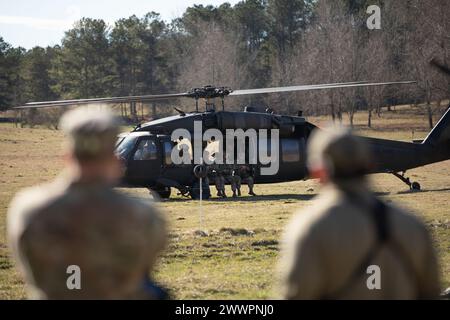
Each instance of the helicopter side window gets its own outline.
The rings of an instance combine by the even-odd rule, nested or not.
[[[127,136],[123,138],[119,137],[116,143],[116,148],[115,152],[118,157],[122,159],[127,159],[129,155],[134,147],[136,143],[136,137],[131,136]]]
[[[281,142],[282,152],[282,156],[283,162],[295,162],[300,161],[300,143],[298,140],[294,139],[282,139]]]
[[[139,143],[138,147],[135,152],[133,158],[133,160],[139,161],[156,160],[157,158],[157,148],[155,142],[152,140],[143,140]]]
[[[168,165],[172,164],[173,163],[172,161],[171,154],[173,146],[173,143],[169,141],[167,141],[163,143],[164,154],[165,164]]]

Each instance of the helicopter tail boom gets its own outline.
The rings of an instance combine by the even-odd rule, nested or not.
[[[368,137],[364,138],[371,147],[374,155],[376,164],[373,169],[372,173],[391,172],[403,172],[410,169],[450,159],[450,105],[446,112],[441,118],[434,128],[430,132],[424,141],[420,143],[415,143],[402,141],[388,140]]]
[[[450,104],[448,109],[428,135],[422,143],[426,145],[436,146],[450,143]]]

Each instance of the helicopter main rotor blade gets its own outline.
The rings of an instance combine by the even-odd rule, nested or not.
[[[430,62],[430,64],[437,68],[442,72],[448,75],[450,75],[450,67],[439,61],[435,58],[433,58]]]
[[[84,99],[62,100],[55,101],[35,102],[26,103],[25,105],[14,108],[16,109],[42,108],[51,107],[61,107],[75,105],[82,105],[94,103],[113,103],[136,102],[144,102],[157,101],[175,98],[185,97],[189,94],[185,93],[178,93],[174,94],[149,95],[133,96],[114,97],[104,98],[94,98]]]
[[[307,85],[280,87],[266,88],[252,89],[236,90],[229,94],[231,96],[245,95],[260,94],[272,93],[289,92],[299,91],[320,90],[328,89],[347,88],[357,87],[380,86],[394,85],[405,84],[412,84],[417,82],[415,81],[400,81],[396,82],[381,82],[377,83],[363,82],[334,83],[332,84]]]
[[[115,103],[144,102],[157,101],[169,99],[187,97],[196,99],[203,98],[214,98],[219,97],[245,95],[302,91],[357,87],[378,86],[405,84],[411,84],[416,82],[414,81],[384,82],[376,83],[372,83],[364,81],[358,82],[334,83],[329,84],[307,85],[268,88],[248,89],[234,91],[226,87],[219,87],[207,86],[199,88],[194,88],[187,92],[183,93],[152,95],[124,96],[118,97],[96,98],[66,100],[35,102],[26,103],[25,105],[13,108],[16,109],[22,109],[56,107],[63,107],[75,105],[82,105],[96,103]]]

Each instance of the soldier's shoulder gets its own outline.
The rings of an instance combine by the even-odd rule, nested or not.
[[[26,210],[38,209],[39,208],[45,206],[53,201],[63,194],[65,189],[62,184],[54,181],[54,182],[47,183],[31,187],[26,188],[21,190],[16,194],[11,203],[11,208]]]
[[[309,205],[296,211],[294,218],[305,223],[314,224],[312,223],[317,223],[327,218],[330,212],[335,211],[341,204],[342,206],[341,200],[337,194],[332,192],[323,192],[314,198]]]
[[[414,213],[406,209],[400,207],[394,204],[387,204],[390,220],[392,224],[392,228],[398,232],[404,231],[411,234],[415,232],[421,234],[427,231],[426,225],[421,218]]]
[[[8,208],[8,228],[13,229],[19,225],[25,224],[27,220],[31,218],[35,214],[41,211],[53,203],[63,195],[65,190],[63,185],[59,182],[52,182],[48,183],[26,188],[21,190],[15,195]]]
[[[355,211],[342,194],[331,188],[324,188],[319,195],[314,198],[309,205],[296,211],[286,230],[286,234],[290,237],[316,239],[322,239],[333,233],[342,226],[357,225],[363,225],[363,221],[358,217],[359,212]]]
[[[145,210],[149,208],[153,209],[153,205],[150,201],[146,201],[143,199],[139,197],[132,196],[120,191],[113,189],[109,189],[110,194],[109,196],[116,201],[129,206],[134,209],[138,210],[142,209]]]
[[[154,203],[150,202],[152,201],[136,197],[132,197],[119,191],[111,190],[112,194],[112,198],[123,206],[127,207],[129,212],[137,216],[145,219],[146,218],[151,217],[161,219],[159,211]]]
[[[335,199],[327,196],[327,198],[321,195],[313,199],[312,203],[306,207],[297,210],[288,224],[285,230],[285,237],[291,240],[294,238],[305,237],[312,237],[322,228],[328,217],[331,209],[332,211],[335,204]]]

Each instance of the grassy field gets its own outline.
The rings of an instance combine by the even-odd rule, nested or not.
[[[309,204],[311,199],[320,191],[317,183],[311,180],[271,185],[257,185],[256,190],[259,196],[255,198],[245,196],[237,200],[215,198],[203,202],[202,216],[198,202],[177,197],[158,204],[169,222],[170,238],[168,247],[157,266],[156,279],[172,290],[173,297],[181,299],[223,298],[252,299],[273,297],[275,268],[278,254],[278,240],[285,225],[295,211]],[[47,181],[55,177],[61,168],[60,149],[62,139],[60,131],[44,129],[15,128],[12,124],[0,124],[0,299],[25,298],[23,283],[11,260],[5,237],[5,218],[8,205],[15,192],[24,187]],[[383,199],[412,210],[424,220],[433,234],[435,247],[439,255],[441,270],[442,287],[450,287],[450,160],[436,164],[412,170],[408,173],[412,180],[421,182],[423,191],[411,193],[407,190],[407,186],[391,175],[382,174],[371,176],[371,183]],[[381,118],[374,117],[373,129],[365,128],[367,114],[361,113],[356,115],[355,124],[359,134],[392,139],[407,140],[423,138],[428,133],[426,117],[415,110],[403,109],[396,112],[384,112]],[[149,198],[147,189],[123,190],[135,197]],[[324,117],[308,119],[314,123],[323,125],[329,120]]]

